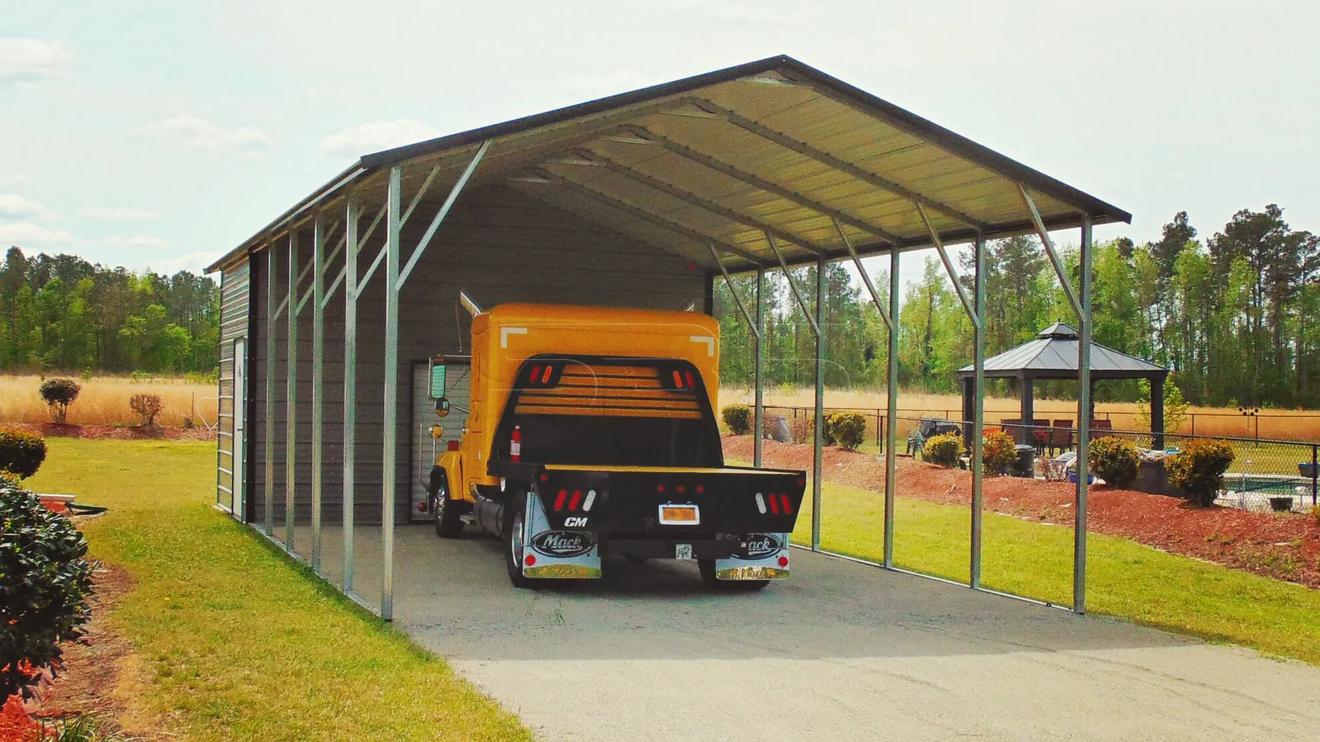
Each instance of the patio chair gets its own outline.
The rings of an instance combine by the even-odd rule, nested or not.
[[[1071,419],[1054,419],[1051,430],[1050,445],[1052,450],[1065,451],[1071,449],[1073,444],[1072,434],[1073,422]]]
[[[1093,419],[1091,423],[1091,439],[1097,439],[1103,437],[1111,437],[1113,428],[1111,419]]]
[[[1003,431],[1011,436],[1016,443],[1022,443],[1023,434],[1022,419],[1001,419],[1000,424]]]
[[[1049,426],[1051,422],[1047,419],[1032,419],[1031,424],[1030,433],[1031,439],[1029,443],[1034,446],[1037,454],[1043,454],[1049,442],[1050,436]]]

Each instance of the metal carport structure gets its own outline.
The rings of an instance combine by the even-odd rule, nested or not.
[[[757,339],[757,465],[760,461],[762,282],[766,270],[783,270],[816,335],[816,418],[812,549],[820,550],[823,302],[813,318],[790,267],[852,259],[890,332],[889,401],[883,566],[892,568],[897,374],[898,265],[901,252],[936,247],[975,329],[974,461],[978,461],[983,408],[983,244],[988,238],[1038,233],[1074,307],[1080,328],[1081,415],[1088,411],[1091,233],[1093,224],[1130,221],[1130,214],[784,55],[603,99],[369,155],[305,198],[207,269],[221,272],[222,292],[218,503],[383,617],[392,617],[393,525],[409,510],[406,405],[400,394],[404,361],[461,351],[463,330],[452,309],[461,288],[489,306],[506,300],[675,308],[703,298],[709,313],[715,278],[748,271],[757,273],[757,305],[739,307]],[[375,604],[354,592],[354,530],[361,523],[381,524],[380,602]],[[1079,291],[1068,281],[1049,232],[1079,228],[1082,275]],[[1078,486],[1073,609],[1085,610],[1085,487]],[[974,465],[970,586],[980,589],[981,470]],[[956,279],[946,245],[971,242],[978,267],[970,294]],[[890,254],[891,300],[884,306],[859,258]],[[342,573],[322,557],[327,519],[343,530]],[[298,530],[309,526],[310,552],[300,553]],[[1084,432],[1079,467],[1086,471]]]

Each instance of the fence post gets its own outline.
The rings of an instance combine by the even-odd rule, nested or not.
[[[1320,446],[1312,444],[1311,473],[1312,507],[1317,506],[1317,483],[1320,478],[1320,471],[1317,471],[1317,453]]]

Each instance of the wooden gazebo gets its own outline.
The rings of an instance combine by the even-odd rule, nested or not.
[[[1060,321],[1039,332],[1036,338],[985,360],[984,377],[1016,379],[1020,388],[1022,425],[1031,426],[1034,419],[1034,381],[1038,379],[1079,379],[1078,358],[1079,336],[1074,328]],[[1151,391],[1150,414],[1154,448],[1164,448],[1164,386],[1169,370],[1145,360],[1128,355],[1093,342],[1090,350],[1092,399],[1096,381],[1116,379],[1148,379]],[[957,372],[963,388],[963,419],[971,419],[974,411],[973,366],[968,365]]]

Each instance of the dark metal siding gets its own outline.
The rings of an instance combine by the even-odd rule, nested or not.
[[[250,283],[248,263],[244,262],[227,268],[221,275],[221,304],[218,378],[218,448],[217,503],[227,509],[233,509],[234,472],[242,470],[233,461],[234,443],[234,415],[236,401],[234,397],[234,340],[248,336]]]

